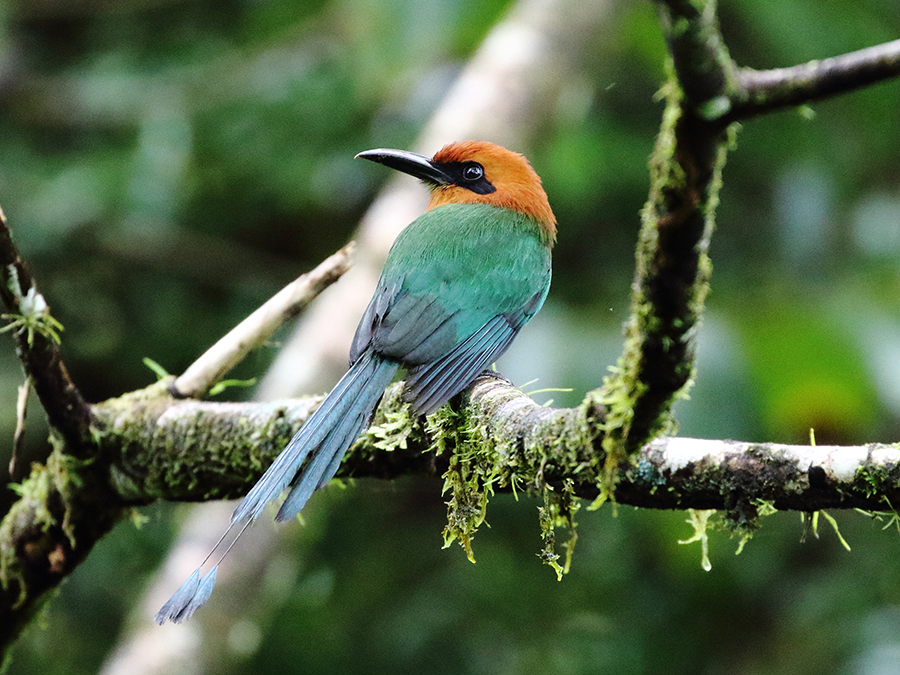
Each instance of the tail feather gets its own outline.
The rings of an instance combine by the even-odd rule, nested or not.
[[[323,473],[316,488],[320,488],[327,484],[334,476],[340,467],[343,458],[343,454],[333,456],[332,460]],[[347,448],[351,447],[362,431],[370,421],[371,417],[371,414],[361,414],[355,425],[356,428],[349,434],[346,440]],[[377,400],[371,405],[372,411],[377,405]]]
[[[269,503],[275,500],[287,487],[294,485],[288,499],[293,501],[289,510],[296,514],[332,467],[336,471],[345,452],[361,431],[383,392],[398,368],[398,364],[370,352],[364,352],[326,397],[236,509],[232,517],[232,524],[247,519],[255,520]],[[313,457],[308,466],[300,473],[305,461],[312,452]],[[283,520],[291,516],[282,517],[283,507],[277,519]]]
[[[285,520],[299,513],[314,490],[328,482],[337,471],[345,453],[371,418],[371,414],[398,367],[398,363],[365,351],[307,421],[244,499],[232,516],[232,523],[201,566],[216,552],[238,522],[255,520],[268,503],[277,498],[289,485],[293,487],[277,516],[277,520]],[[209,572],[201,578],[201,568],[197,569],[156,615],[157,623],[186,621],[209,598],[215,582],[218,565],[247,527],[247,521]],[[311,454],[310,462],[303,465]]]
[[[367,386],[360,392],[353,405],[348,409],[338,425],[334,427],[316,451],[306,470],[298,474],[287,497],[276,516],[276,520],[283,521],[291,519],[299,513],[313,492],[329,482],[339,468],[346,450],[352,445],[369,421],[373,411],[397,368],[395,362],[381,362],[385,365],[374,372],[370,378],[371,386]]]

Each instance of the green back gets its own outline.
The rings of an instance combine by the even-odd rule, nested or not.
[[[514,333],[540,308],[549,289],[551,251],[543,242],[538,224],[529,217],[511,210],[487,205],[460,204],[442,206],[425,213],[401,232],[388,255],[376,293],[358,329],[351,355],[353,361],[367,345],[373,345],[385,355],[403,361],[421,363],[437,359],[470,336],[496,316],[506,317]],[[417,350],[423,340],[433,335],[433,344]]]

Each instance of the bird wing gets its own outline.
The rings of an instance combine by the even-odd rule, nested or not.
[[[410,368],[407,377],[407,397],[420,414],[430,414],[471,383],[474,378],[504,353],[519,330],[503,316],[495,316],[451,351],[439,359]]]
[[[525,216],[506,209],[482,205],[447,205],[425,213],[401,233],[390,253],[375,294],[360,322],[351,351],[351,363],[367,348],[404,364],[408,370],[408,395],[419,412],[430,413],[468,385],[481,370],[500,357],[521,328],[542,305],[550,284],[550,251],[540,240],[536,224]]]

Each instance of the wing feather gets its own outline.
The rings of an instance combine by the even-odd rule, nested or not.
[[[542,243],[535,223],[520,213],[485,205],[446,205],[427,212],[403,231],[391,249],[375,294],[358,327],[351,352],[351,363],[367,349],[408,368],[408,396],[418,411],[429,414],[468,385],[485,368],[502,355],[521,328],[542,305],[550,285],[550,250]]]
[[[440,359],[409,369],[407,379],[407,395],[414,408],[421,414],[430,414],[470,384],[475,377],[504,353],[518,332],[518,328],[504,316],[495,316],[467,339]]]

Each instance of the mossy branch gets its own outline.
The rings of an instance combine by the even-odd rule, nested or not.
[[[378,408],[371,427],[348,452],[338,476],[391,478],[411,474],[445,476],[452,462],[465,463],[464,480],[495,491],[519,491],[533,494],[570,489],[575,496],[592,500],[599,495],[598,482],[603,470],[604,410],[589,399],[576,408],[543,408],[501,376],[485,371],[467,392],[428,419],[411,417],[400,383],[392,384]],[[123,507],[157,500],[194,501],[243,496],[318,404],[320,397],[269,403],[220,403],[177,400],[168,395],[165,380],[144,390],[94,406],[95,416],[106,424],[102,460],[115,501]],[[806,511],[828,508],[884,508],[900,497],[900,446],[880,444],[854,447],[786,445],[662,437],[640,448],[634,468],[622,473],[616,500],[639,507],[675,509],[733,509],[738,502],[771,501],[780,509]]]
[[[67,453],[65,444],[54,434],[54,448],[45,464],[34,464],[27,480],[17,487],[18,498],[0,522],[0,617],[0,655],[5,654],[6,650],[58,586],[88,555],[97,541],[107,533],[126,512],[120,499],[111,489],[106,479],[107,468],[94,459],[84,460]]]
[[[611,375],[592,397],[608,406],[607,435],[603,445],[609,459],[603,483],[604,493],[612,493],[618,469],[630,467],[636,453],[652,438],[674,432],[675,424],[670,412],[674,401],[687,394],[694,370],[693,338],[701,320],[712,267],[708,254],[727,152],[734,144],[738,120],[858,88],[900,74],[900,40],[833,58],[784,69],[757,71],[738,67],[729,54],[718,27],[715,0],[655,0],[671,60],[671,73],[661,92],[667,103],[659,136],[650,162],[651,188],[643,213],[636,257],[636,269],[624,351]]]
[[[594,398],[608,406],[607,433],[603,446],[609,459],[603,489],[611,494],[617,473],[654,436],[675,432],[670,406],[678,397],[684,395],[692,379],[694,359],[693,338],[702,315],[711,269],[708,253],[724,163],[733,138],[729,130],[705,121],[709,109],[735,86],[734,68],[718,32],[713,2],[659,2],[660,19],[672,57],[671,75],[661,91],[666,101],[663,122],[650,163],[651,190],[642,214],[625,347],[616,367]]]

